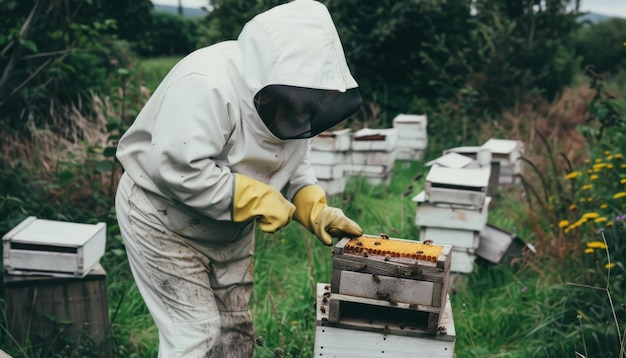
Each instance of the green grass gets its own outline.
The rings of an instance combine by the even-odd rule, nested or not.
[[[146,86],[152,92],[156,89],[158,85],[168,72],[182,57],[173,56],[171,57],[166,57],[148,58],[140,60],[140,70],[142,74],[142,81]]]

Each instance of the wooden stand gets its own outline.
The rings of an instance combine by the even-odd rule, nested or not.
[[[98,350],[101,357],[112,357],[111,343],[108,336],[109,323],[106,273],[98,263],[84,278],[64,278],[45,276],[11,275],[4,273],[4,298],[6,302],[7,327],[13,338],[20,344],[29,343],[41,347],[42,352],[55,351],[54,345],[63,342],[86,342],[90,340],[94,343],[91,350]]]

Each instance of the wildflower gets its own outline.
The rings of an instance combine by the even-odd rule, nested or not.
[[[606,167],[608,169],[613,169],[614,165],[613,167],[613,164],[607,164]]]
[[[593,197],[588,197],[587,200],[588,202],[592,202],[594,200]]]
[[[558,225],[561,228],[565,227],[569,225],[569,221],[567,220],[561,220]]]
[[[586,201],[586,199],[584,198],[580,198],[579,201],[580,202],[582,203]]]
[[[594,219],[594,222],[599,223],[608,221],[609,220],[605,217],[599,217]]]
[[[576,204],[572,204],[569,206],[569,210],[572,211],[576,209],[577,208]]]
[[[593,242],[588,242],[587,245],[588,248],[597,249],[606,249],[606,244],[605,246],[604,242],[596,241],[591,241]]]
[[[590,176],[590,180],[596,180],[600,177],[596,174],[594,174]]]
[[[594,219],[599,217],[599,214],[594,212],[590,212],[582,215],[582,218],[585,219]]]
[[[614,267],[615,267],[616,264],[614,263],[609,263],[605,264],[605,269],[610,269]]]
[[[602,159],[601,158],[597,158],[596,157],[595,162],[598,163],[602,162]]]
[[[586,172],[589,174],[592,174],[593,172],[593,170],[589,169],[588,168]]]
[[[604,232],[604,227],[602,227],[598,229],[597,228],[596,233],[600,234],[600,233]]]
[[[572,230],[570,229],[572,228],[568,227],[564,229],[564,233],[566,234],[570,232]]]
[[[607,155],[606,158],[608,160],[612,160],[613,159],[613,155]]]
[[[590,163],[590,159],[585,159],[584,162],[585,164],[589,164]]]
[[[581,176],[583,174],[579,171],[574,171],[570,173],[568,173],[565,177],[565,179],[569,180],[574,179],[577,177]]]
[[[594,252],[594,249],[592,248],[588,248],[584,250],[585,254],[590,254]]]
[[[626,168],[626,164],[622,164],[621,163],[620,168]]]
[[[606,156],[608,156],[612,153],[608,150],[605,150],[604,155]]]
[[[293,326],[297,325],[297,321],[296,320],[292,320],[291,325],[292,323],[292,327]]]
[[[622,158],[622,154],[621,153],[617,153],[613,155],[613,159],[617,159]]]
[[[601,163],[597,164],[594,164],[592,167],[594,172],[598,172],[599,171],[603,168],[607,166],[607,164],[605,163]]]
[[[624,178],[620,180],[620,184],[626,184],[626,178]]]
[[[592,188],[594,186],[591,184],[585,184],[587,185],[583,185],[581,189],[584,190],[588,190]]]
[[[604,203],[600,205],[601,210],[602,209],[606,209],[608,206],[608,204]]]
[[[611,227],[613,226],[613,222],[608,222],[606,225],[607,229],[609,227]]]
[[[614,194],[613,198],[615,199],[619,199],[625,197],[626,197],[626,192],[619,192],[615,194]]]

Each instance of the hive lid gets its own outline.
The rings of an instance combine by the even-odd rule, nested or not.
[[[56,221],[52,220],[38,219],[35,217],[29,217],[2,237],[4,241],[9,241],[17,243],[44,245],[73,246],[81,246],[98,233],[104,227],[105,223],[90,224]]]

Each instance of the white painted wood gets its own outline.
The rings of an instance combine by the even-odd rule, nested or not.
[[[344,164],[333,164],[329,165],[319,164],[311,164],[313,170],[316,178],[321,179],[326,179],[324,180],[331,179],[342,178],[344,175]]]
[[[347,271],[342,271],[340,280],[339,293],[347,295],[377,299],[377,292],[385,292],[390,293],[391,298],[396,302],[400,302],[427,305],[432,305],[433,297],[433,282],[405,279],[380,275],[376,276],[376,280],[372,274]]]
[[[324,302],[323,294],[330,292],[330,284],[317,283],[316,308],[316,327],[313,357],[335,357],[340,358],[367,357],[391,357],[400,358],[417,356],[441,358],[453,358],[456,338],[454,322],[449,296],[447,294],[445,307],[440,318],[439,325],[445,329],[446,334],[425,334],[419,337],[381,333],[352,329],[333,327],[327,325],[328,321],[329,306],[328,301]]]
[[[398,130],[398,134],[399,138],[427,138],[427,125],[428,121],[426,115],[398,114],[393,120],[392,127]]]
[[[489,148],[481,146],[462,146],[446,149],[443,152],[444,155],[450,153],[455,153],[463,155],[472,158],[480,168],[481,167],[491,166],[490,165],[492,158],[492,154]]]
[[[475,251],[471,249],[457,249],[453,248],[451,252],[451,266],[450,271],[460,273],[469,273],[473,272],[474,264],[476,258]]]
[[[348,129],[344,129],[335,131],[326,131],[321,133],[315,137],[311,141],[311,146],[312,150],[327,151],[335,152],[336,151],[346,151],[350,150],[351,136],[351,131],[348,127]]]
[[[433,165],[429,171],[426,178],[425,193],[425,198],[427,202],[436,203],[448,203],[474,206],[478,208],[482,208],[484,204],[491,170],[490,167],[486,168],[472,169],[462,168],[458,169],[454,168],[448,168],[437,165]]]
[[[313,164],[329,165],[338,164],[345,162],[349,152],[336,152],[326,151],[312,150],[309,154],[308,158],[310,163]]]
[[[338,178],[330,179],[318,179],[318,185],[323,188],[327,196],[330,196],[340,194],[344,192],[348,176]]]
[[[427,146],[428,142],[426,138],[398,138],[397,145],[397,147],[402,148],[418,149],[423,150],[427,148]]]
[[[420,161],[424,158],[424,150],[413,149],[401,147],[398,147],[396,151],[396,160]]]
[[[364,164],[354,164],[348,163],[343,166],[344,171],[349,175],[364,175],[368,176],[371,175],[381,176],[385,176],[393,170],[393,166],[384,165]]]
[[[384,151],[351,151],[347,156],[345,162],[352,165],[381,165],[387,167],[393,167],[396,159],[396,150],[390,152]]]
[[[515,237],[515,235],[502,229],[496,227],[492,225],[487,224],[480,233],[480,243],[476,253],[479,256],[493,263],[499,263],[509,248]]]
[[[488,215],[488,209],[491,202],[491,197],[485,197],[484,205],[480,208],[464,206],[458,206],[453,204],[443,203],[430,203],[425,201],[425,192],[422,191],[412,199],[417,202],[417,206],[415,224],[421,227],[423,226],[462,230],[468,230],[481,231],[487,223]]]
[[[512,163],[516,161],[523,153],[524,149],[524,143],[518,140],[500,139],[491,138],[485,142],[482,146],[490,150],[492,154],[492,160],[503,162],[503,164]]]
[[[377,129],[364,128],[354,133],[352,137],[351,148],[352,151],[391,151],[397,148],[398,133],[395,128]]]
[[[434,244],[443,245],[450,245],[454,248],[461,249],[476,249],[479,245],[479,231],[450,229],[445,228],[421,226],[420,229],[420,241],[428,240],[432,240]]]
[[[430,161],[425,163],[425,167],[430,167],[436,165],[448,168],[458,169],[470,167],[476,161],[470,157],[456,153],[448,153],[441,156]]]
[[[57,276],[84,277],[89,270],[97,264],[104,253],[106,242],[106,223],[88,224],[38,219],[34,217],[29,217],[3,236],[3,257],[4,267],[7,272],[13,274],[40,274]]]

